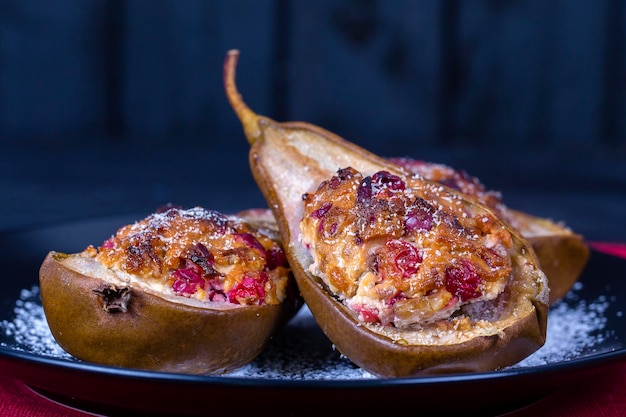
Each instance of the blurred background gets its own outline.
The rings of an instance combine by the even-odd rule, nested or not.
[[[238,89],[254,111],[279,121],[298,120],[314,123],[383,156],[408,156],[452,165],[480,178],[488,187],[502,192],[509,206],[563,222],[593,240],[623,240],[626,200],[626,3],[618,0],[583,1],[503,0],[457,1],[305,0],[1,0],[0,11],[0,231],[128,213],[147,214],[163,204],[198,205],[230,212],[265,204],[249,172],[246,141],[238,121],[227,102],[222,85],[222,64],[229,48],[241,50],[237,74]]]

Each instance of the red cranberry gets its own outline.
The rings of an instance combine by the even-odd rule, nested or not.
[[[481,296],[481,292],[478,288],[481,282],[481,278],[473,265],[468,260],[463,260],[461,263],[449,266],[445,269],[446,286],[446,290],[457,297],[462,301],[464,301]]]
[[[263,304],[265,296],[264,284],[267,282],[267,275],[262,272],[258,279],[248,276],[244,277],[242,281],[235,286],[228,294],[228,300],[232,303],[238,304],[257,305]]]
[[[399,176],[390,173],[386,171],[379,171],[372,176],[372,180],[374,184],[377,188],[385,187],[392,190],[396,190],[400,191],[405,190],[405,184]]]
[[[266,269],[271,271],[278,267],[288,267],[288,262],[284,252],[281,248],[276,247],[269,249],[266,253]]]
[[[392,275],[399,274],[403,278],[407,278],[416,273],[423,259],[419,252],[411,243],[400,240],[388,240],[385,246],[385,249],[381,255],[383,259],[379,259],[379,267],[384,264],[387,268],[386,273]]]
[[[431,205],[423,199],[418,197],[407,214],[407,218],[405,222],[405,226],[408,231],[415,231],[417,230],[430,231],[434,224],[434,216],[435,210],[432,205]]]
[[[361,181],[357,190],[357,204],[367,204],[372,198],[372,178],[368,176]]]
[[[113,249],[115,246],[115,241],[114,237],[111,237],[103,242],[102,247],[102,248],[107,249]]]
[[[329,210],[330,210],[332,206],[332,202],[324,202],[321,206],[321,207],[315,210],[310,215],[314,218],[319,218],[317,219],[324,217]]]
[[[182,268],[177,270],[172,274],[175,280],[171,287],[177,294],[188,295],[193,295],[200,288],[204,289],[206,282],[198,272],[197,268],[192,267],[188,268]]]
[[[379,316],[376,310],[363,305],[353,305],[353,310],[358,313],[361,321],[368,323],[376,323],[380,322]]]
[[[258,241],[255,236],[249,233],[240,233],[235,235],[236,239],[243,242],[246,246],[259,252],[264,255],[265,253],[265,249],[263,245]]]

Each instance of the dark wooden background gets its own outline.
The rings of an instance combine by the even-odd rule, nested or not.
[[[626,142],[626,4],[618,0],[517,1],[513,0],[492,1],[268,0],[87,0],[5,0],[0,3],[0,133],[3,144],[25,141],[81,142],[87,136],[103,140],[140,141],[166,141],[179,136],[203,142],[237,133],[239,127],[225,101],[221,81],[221,64],[228,48],[241,49],[240,89],[254,109],[277,119],[300,119],[320,124],[355,141],[402,150],[424,144],[454,144],[591,146]]]
[[[206,192],[189,195],[188,188],[219,191],[224,210],[261,202],[246,168],[246,144],[239,123],[227,104],[222,85],[222,66],[227,49],[239,48],[238,86],[246,101],[257,112],[278,120],[303,120],[317,124],[384,156],[407,155],[451,163],[480,176],[487,185],[506,190],[515,204],[532,208],[532,189],[545,201],[569,201],[559,206],[542,205],[540,214],[564,219],[582,229],[597,230],[583,218],[574,193],[582,184],[610,199],[612,215],[622,209],[626,177],[626,3],[618,0],[478,0],[474,1],[288,0],[1,0],[0,5],[0,131],[3,227],[69,218],[79,212],[86,216],[151,207],[161,201],[175,199],[184,204],[206,204],[218,201],[206,198]],[[245,203],[238,195],[237,186],[251,197]]]

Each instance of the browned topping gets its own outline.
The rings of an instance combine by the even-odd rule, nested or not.
[[[133,224],[126,225],[97,249],[90,247],[84,251],[110,269],[125,272],[164,291],[205,301],[222,301],[240,304],[276,304],[284,300],[287,281],[290,271],[281,246],[277,241],[260,232],[240,218],[197,207],[185,210],[172,207],[151,215]]]
[[[443,185],[459,191],[485,205],[492,210],[499,217],[521,232],[525,237],[532,236],[538,233],[537,226],[534,222],[530,221],[524,216],[520,216],[510,209],[504,202],[501,193],[496,191],[490,190],[476,177],[469,175],[466,171],[453,168],[444,164],[430,162],[409,158],[388,158],[391,162],[402,167],[410,172],[421,176],[428,180],[434,181]]]
[[[509,252],[513,244],[509,232],[490,212],[474,208],[458,195],[418,176],[401,177],[382,171],[366,176],[351,168],[343,168],[329,180],[322,182],[316,191],[304,195],[304,217],[301,223],[304,244],[308,246],[314,259],[311,272],[321,277],[335,295],[356,311],[362,321],[405,327],[447,318],[465,304],[495,298],[502,292],[512,270]]]
[[[500,193],[492,190],[488,190],[476,177],[469,175],[466,171],[455,169],[447,165],[423,161],[410,158],[389,158],[391,162],[401,166],[413,173],[420,175],[427,179],[434,181],[476,198],[484,204],[495,210],[500,210],[502,203],[502,197]]]

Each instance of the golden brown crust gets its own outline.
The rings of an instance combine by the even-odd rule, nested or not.
[[[278,241],[266,234],[260,232],[241,217],[224,215],[215,211],[195,207],[190,209],[171,208],[163,212],[155,213],[134,223],[122,227],[96,250],[89,248],[87,252],[107,268],[129,274],[150,284],[162,286],[165,291],[206,301],[227,301],[240,304],[278,304],[284,299],[289,270],[283,250]]]
[[[493,210],[499,211],[502,207],[502,196],[499,192],[487,189],[483,183],[476,177],[472,176],[464,170],[457,170],[447,165],[404,157],[390,157],[389,161],[406,169],[410,172],[420,175],[429,180],[431,180],[453,189],[457,190],[465,194],[476,198],[482,203]]]

